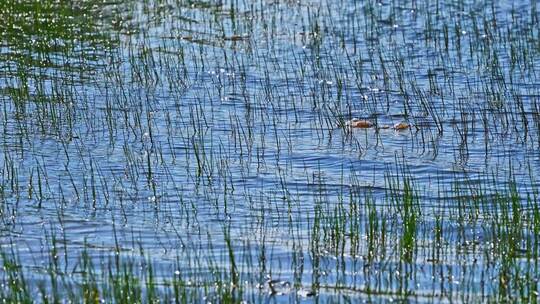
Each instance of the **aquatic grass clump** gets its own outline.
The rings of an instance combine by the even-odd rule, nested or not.
[[[539,14],[536,3],[521,0],[511,4],[494,1],[339,2],[322,0],[309,2],[141,0],[110,2],[88,0],[80,2],[8,0],[0,3],[0,97],[0,246],[5,272],[1,272],[1,296],[11,301],[74,302],[289,302],[313,297],[316,302],[398,301],[455,302],[533,302],[539,286],[536,281],[539,219],[536,151],[540,142],[538,94]]]
[[[52,271],[46,276],[30,280],[24,277],[25,269],[17,260],[17,256],[12,253],[2,252],[2,287],[0,293],[4,301],[20,303],[31,303],[35,301],[50,302],[60,302],[66,300],[90,303],[112,302],[117,303],[156,303],[164,301],[176,303],[187,303],[198,299],[207,298],[212,301],[219,301],[223,303],[237,303],[242,297],[241,289],[229,289],[230,284],[226,282],[196,282],[182,279],[182,271],[176,270],[171,273],[154,270],[153,262],[144,259],[140,260],[134,257],[118,256],[101,260],[98,267],[93,261],[85,248],[76,262],[73,269],[68,272],[60,271]],[[40,298],[34,296],[35,289],[39,292]],[[51,288],[57,291],[51,293]],[[55,267],[51,263],[48,267]]]
[[[520,196],[515,182],[508,182],[508,188],[494,193],[485,193],[488,184],[467,184],[472,196],[462,192],[440,192],[440,200],[448,200],[441,195],[458,193],[471,199],[494,198],[491,213],[471,221],[457,215],[470,213],[466,209],[477,210],[474,204],[457,204],[446,206],[456,211],[425,207],[420,211],[420,192],[408,170],[400,170],[387,174],[388,189],[392,189],[385,200],[379,201],[373,192],[361,198],[355,196],[359,188],[349,196],[342,196],[331,212],[316,211],[309,232],[295,231],[309,242],[309,252],[302,251],[302,242],[295,244],[296,262],[282,267],[306,267],[305,260],[309,257],[311,267],[315,267],[310,287],[315,297],[329,290],[348,290],[370,294],[390,293],[398,298],[409,299],[421,296],[411,289],[411,278],[423,278],[446,288],[456,282],[463,284],[471,278],[458,276],[450,281],[437,282],[438,279],[452,274],[452,270],[441,266],[454,261],[464,261],[459,267],[471,267],[472,273],[480,273],[484,276],[497,276],[499,281],[494,290],[486,293],[486,298],[503,300],[528,299],[533,296],[528,289],[534,287],[534,267],[524,271],[538,256],[538,243],[534,234],[536,213],[533,207],[525,213],[523,207],[532,203],[529,195],[526,200]],[[48,300],[65,298],[122,302],[137,301],[151,302],[165,299],[187,301],[204,297],[234,302],[245,297],[262,300],[267,297],[277,296],[282,291],[265,287],[265,271],[279,277],[280,270],[273,264],[270,252],[276,243],[263,240],[261,250],[258,254],[260,273],[250,261],[253,254],[246,243],[242,246],[246,251],[236,250],[238,243],[229,238],[228,249],[216,260],[211,255],[199,257],[203,259],[183,270],[186,260],[161,268],[157,260],[145,255],[143,246],[140,257],[122,254],[116,250],[110,255],[90,257],[91,247],[84,246],[80,256],[75,262],[65,254],[66,262],[58,258],[71,250],[61,249],[57,239],[53,237],[47,253],[46,275],[39,275],[40,270],[20,266],[19,253],[2,254],[5,272],[3,293],[6,298],[24,299],[37,281],[42,295],[48,295]],[[327,190],[321,190],[320,208],[329,208]],[[206,258],[212,274],[192,273],[201,267]],[[294,289],[303,292],[305,276],[299,276]],[[357,273],[354,283],[343,280],[348,272]],[[468,299],[483,299],[475,293],[462,293]],[[63,294],[64,286],[70,286],[71,293]],[[456,289],[448,296],[461,294],[463,290]],[[486,261],[482,264],[474,263],[470,264],[469,260]],[[438,297],[439,290],[434,290],[432,297]],[[424,242],[431,236],[434,242]],[[521,216],[513,215],[516,209]],[[215,248],[211,241],[208,248]],[[366,218],[358,217],[365,212]],[[234,233],[227,228],[225,233]]]
[[[28,289],[24,274],[21,270],[22,267],[16,258],[16,256],[6,254],[3,251],[1,255],[2,263],[2,282],[3,288],[0,289],[0,296],[4,301],[16,303],[31,303],[33,300],[33,296]]]

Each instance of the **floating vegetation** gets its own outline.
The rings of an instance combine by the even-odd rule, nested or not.
[[[354,119],[352,120],[347,122],[346,125],[347,126],[351,128],[370,128],[374,126],[374,122],[373,124],[372,122],[367,120]]]
[[[405,122],[402,122],[394,124],[393,129],[398,130],[405,130],[410,128],[410,125],[407,123]]]

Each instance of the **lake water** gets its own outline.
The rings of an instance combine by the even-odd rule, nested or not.
[[[87,0],[68,4],[51,1],[9,1],[0,3],[0,100],[1,167],[0,230],[1,251],[17,256],[33,294],[40,294],[39,285],[51,286],[51,262],[64,271],[54,273],[75,285],[80,279],[80,257],[83,251],[94,261],[97,273],[107,271],[107,260],[118,256],[154,267],[157,282],[179,274],[201,291],[199,302],[227,302],[214,293],[212,282],[231,281],[244,288],[234,301],[263,302],[313,301],[326,302],[409,300],[423,302],[531,301],[537,299],[540,215],[537,205],[540,135],[540,15],[535,1],[328,1],[212,1],[148,0],[109,2]],[[355,117],[374,123],[370,129],[348,128],[345,123]],[[402,122],[411,126],[403,131],[387,127]]]

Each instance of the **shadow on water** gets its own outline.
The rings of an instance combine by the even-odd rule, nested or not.
[[[29,86],[29,81],[40,83],[47,80],[51,81],[55,79],[77,80],[77,75],[94,72],[95,68],[105,64],[107,53],[118,44],[110,34],[105,33],[100,23],[104,21],[97,18],[101,13],[102,5],[100,1],[78,1],[69,3],[56,1],[15,1],[7,0],[0,3],[0,17],[2,21],[0,28],[2,36],[2,47],[1,51],[3,81],[13,78],[19,81],[21,86]]]

